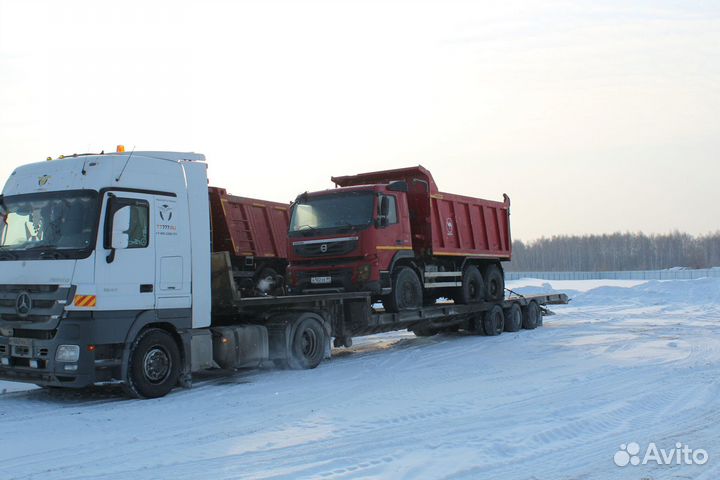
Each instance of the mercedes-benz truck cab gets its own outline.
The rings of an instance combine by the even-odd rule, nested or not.
[[[11,174],[0,196],[0,377],[46,385],[81,387],[96,383],[124,383],[131,369],[143,369],[145,385],[128,385],[145,396],[153,396],[153,389],[189,377],[190,367],[181,347],[192,342],[192,329],[210,326],[210,235],[207,174],[203,154],[162,152],[123,152],[77,155],[21,166]],[[128,341],[144,351],[144,355],[128,363]]]

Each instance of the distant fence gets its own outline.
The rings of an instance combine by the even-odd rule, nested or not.
[[[720,277],[720,267],[716,267],[709,269],[662,270],[634,271],[609,271],[593,272],[589,271],[573,272],[505,272],[505,278],[508,280],[517,280],[523,278],[533,278],[549,280],[604,280],[608,279],[629,280],[686,280],[710,277]]]

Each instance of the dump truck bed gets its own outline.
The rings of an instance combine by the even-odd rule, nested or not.
[[[256,259],[271,258],[285,259],[287,248],[287,232],[289,228],[289,205],[275,202],[231,195],[223,188],[209,187],[212,229],[213,252],[226,251],[236,257],[252,257]]]

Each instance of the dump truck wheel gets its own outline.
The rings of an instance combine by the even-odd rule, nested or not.
[[[502,307],[499,305],[494,305],[491,309],[486,312],[483,319],[483,328],[485,335],[490,336],[498,335],[502,333],[504,328],[504,315]]]
[[[288,366],[293,369],[312,369],[318,366],[322,360],[324,356],[326,340],[324,328],[319,321],[312,317],[308,317],[298,323],[294,330],[287,361]]]
[[[274,295],[282,295],[284,288],[282,277],[278,275],[277,271],[270,267],[264,267],[255,277],[255,287],[257,291],[263,294]]]
[[[127,377],[124,389],[129,395],[138,398],[156,398],[164,396],[176,386],[180,374],[181,364],[181,358],[178,346],[174,338],[166,331],[155,328],[150,328],[140,333],[131,347]]]
[[[485,297],[485,290],[482,276],[478,268],[474,265],[470,265],[465,268],[462,275],[462,285],[458,290],[454,296],[456,303],[467,304],[480,303]]]
[[[387,312],[398,312],[404,310],[416,309],[422,307],[423,303],[423,289],[418,277],[412,269],[407,267],[399,267],[393,275],[393,287],[391,293],[383,297],[383,304]]]
[[[539,306],[536,301],[530,301],[527,306],[523,308],[523,315],[522,328],[530,330],[535,329],[538,325],[538,319],[540,318],[541,314]]]
[[[522,327],[523,315],[521,307],[517,303],[513,303],[510,308],[505,311],[504,331],[509,332],[515,332],[519,331]]]
[[[485,271],[485,299],[489,301],[502,301],[504,298],[504,277],[501,269],[496,265],[494,264],[487,267]]]

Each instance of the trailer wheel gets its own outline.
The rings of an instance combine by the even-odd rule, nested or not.
[[[416,309],[422,307],[423,303],[423,289],[419,279],[415,272],[411,268],[405,267],[399,267],[393,275],[393,287],[391,293],[383,297],[383,304],[387,312],[398,312],[403,310]]]
[[[414,328],[413,333],[418,337],[428,337],[436,335],[438,332],[438,330],[434,328],[430,328],[428,327],[422,328],[423,327],[415,329]]]
[[[539,306],[536,301],[530,301],[527,306],[523,308],[523,315],[522,328],[530,330],[535,329],[538,325],[538,319],[540,318],[541,314]]]
[[[486,286],[485,297],[487,301],[502,301],[504,298],[504,276],[501,269],[495,264],[494,264],[487,267],[485,271],[485,288]]]
[[[326,340],[324,327],[314,317],[308,317],[299,322],[295,328],[287,360],[289,368],[298,370],[303,369],[312,369],[317,367],[324,357]]]
[[[491,309],[486,312],[483,319],[483,329],[486,336],[493,336],[499,335],[503,332],[504,326],[504,315],[502,307],[499,305],[494,305]]]
[[[457,303],[464,304],[480,303],[485,297],[485,290],[482,276],[478,268],[473,265],[469,265],[464,270],[462,274],[462,285],[457,291],[454,297]]]
[[[519,331],[522,327],[523,319],[523,315],[522,310],[519,304],[513,303],[510,308],[505,311],[504,330],[507,332],[515,332]]]
[[[130,396],[137,398],[155,398],[164,396],[176,386],[180,374],[181,360],[179,348],[173,337],[166,331],[155,328],[150,328],[140,333],[131,347],[127,377],[124,389]]]

